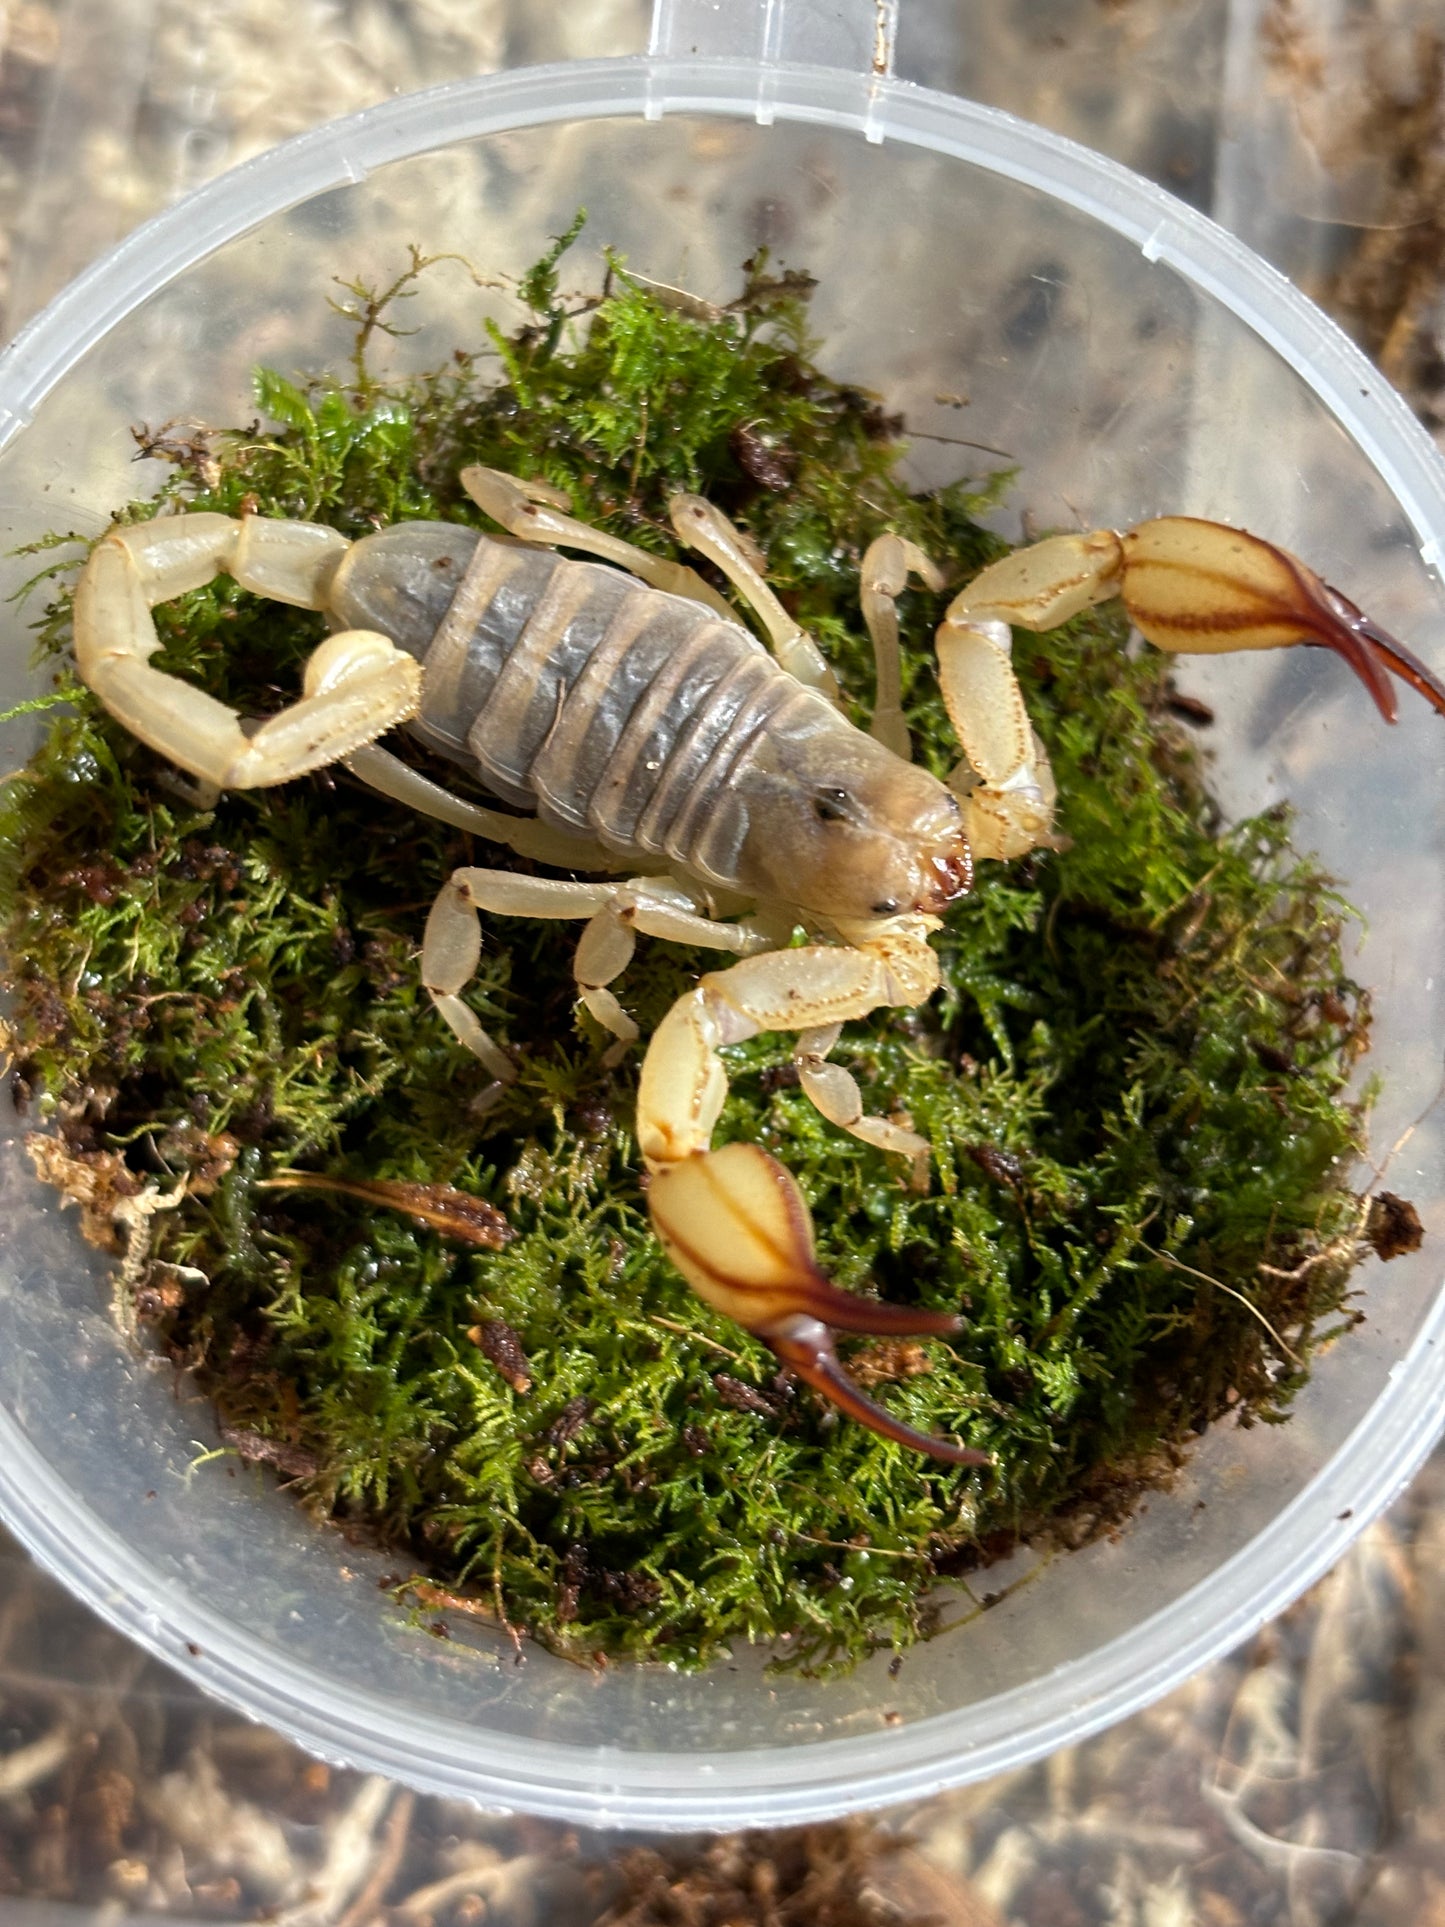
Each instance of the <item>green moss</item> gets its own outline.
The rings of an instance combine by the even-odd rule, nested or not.
[[[38,624],[67,703],[0,815],[0,896],[20,1078],[74,1160],[121,1183],[191,1181],[184,1204],[155,1218],[158,1245],[136,1305],[210,1387],[241,1450],[280,1463],[320,1512],[368,1525],[431,1572],[559,1648],[704,1664],[733,1639],[779,1640],[816,1665],[925,1635],[928,1586],[1048,1529],[1067,1540],[1116,1519],[1215,1417],[1283,1418],[1318,1345],[1341,1328],[1360,1205],[1343,1185],[1361,1129],[1344,1089],[1368,1016],[1340,961],[1342,905],[1316,867],[1292,851],[1284,812],[1221,828],[1158,657],[1131,658],[1117,609],[1017,642],[1018,673],[1057,770],[1068,849],[983,872],[938,939],[947,988],[930,1006],[851,1027],[841,1048],[879,1110],[906,1110],[935,1147],[929,1192],[909,1189],[901,1166],[826,1127],[788,1078],[790,1037],[730,1050],[731,1094],[718,1138],[756,1138],[794,1169],[816,1209],[825,1264],[841,1283],[968,1313],[951,1343],[851,1345],[852,1368],[904,1419],[994,1452],[993,1468],[958,1471],[905,1452],[837,1416],[780,1373],[771,1354],[692,1297],[650,1238],[632,1136],[637,1058],[612,1071],[571,990],[572,928],[493,918],[471,1001],[520,1054],[521,1078],[497,1106],[420,991],[414,959],[430,898],[457,863],[518,861],[402,811],[334,772],[201,809],[68,678],[69,595],[63,586]],[[407,516],[477,517],[455,479],[474,460],[565,486],[584,519],[671,554],[666,497],[699,489],[753,532],[784,600],[825,643],[853,697],[867,701],[871,660],[855,605],[862,547],[893,525],[948,563],[951,589],[1002,546],[972,519],[1002,479],[909,495],[897,422],[810,363],[804,281],[753,265],[733,307],[701,316],[612,269],[608,293],[567,314],[556,277],[566,236],[521,285],[528,318],[423,380],[383,381],[367,357],[426,261],[381,293],[349,289],[359,347],[346,379],[256,378],[270,429],[147,444],[176,464],[156,503],[326,519],[351,536]],[[218,583],[158,609],[165,663],[253,714],[277,708],[321,624]],[[446,1183],[504,1208],[516,1235],[493,1252],[340,1194],[265,1188],[271,1174],[298,1167],[350,1180]],[[921,757],[942,773],[958,755],[934,688],[928,641],[945,598],[905,595],[906,699]],[[647,1032],[706,959],[654,942],[617,987]]]

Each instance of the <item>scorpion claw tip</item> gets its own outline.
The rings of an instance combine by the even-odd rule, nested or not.
[[[1322,641],[1341,655],[1364,681],[1386,721],[1395,722],[1397,710],[1394,690],[1385,671],[1391,672],[1428,701],[1437,712],[1445,716],[1445,686],[1422,661],[1344,595],[1327,583],[1320,585],[1333,621]]]
[[[993,1456],[955,1441],[920,1431],[898,1419],[867,1396],[844,1371],[834,1351],[832,1335],[820,1321],[796,1315],[765,1335],[781,1362],[849,1416],[877,1434],[907,1448],[958,1466],[991,1465]]]

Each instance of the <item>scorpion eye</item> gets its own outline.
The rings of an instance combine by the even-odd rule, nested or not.
[[[818,820],[826,823],[846,820],[849,814],[848,806],[849,800],[847,791],[839,787],[828,787],[819,791],[814,798],[814,813]]]

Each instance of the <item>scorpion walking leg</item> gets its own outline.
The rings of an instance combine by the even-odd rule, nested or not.
[[[879,1149],[909,1157],[917,1163],[927,1160],[930,1141],[911,1129],[865,1111],[859,1086],[853,1076],[841,1066],[825,1061],[841,1035],[842,1024],[837,1022],[800,1032],[793,1056],[802,1088],[816,1108],[831,1123]]]
[[[713,1151],[709,1143],[727,1091],[720,1047],[770,1029],[799,1030],[815,1061],[824,1115],[850,1112],[857,1097],[840,1102],[820,1058],[837,1025],[887,1004],[916,1004],[938,984],[937,959],[925,940],[933,920],[917,918],[862,947],[812,946],[754,957],[706,977],[663,1019],[644,1060],[639,1098],[638,1139],[651,1176],[649,1206],[658,1237],[686,1280],[707,1302],[771,1345],[783,1362],[851,1415],[885,1437],[956,1464],[987,1464],[988,1454],[911,1429],[865,1396],[843,1371],[834,1348],[833,1329],[882,1334],[941,1336],[959,1328],[954,1314],[869,1301],[834,1287],[817,1265],[810,1211],[792,1174],[758,1145],[736,1142]],[[886,1148],[911,1152],[923,1141],[882,1119],[839,1116],[853,1134],[878,1143],[871,1126],[881,1127]]]
[[[574,548],[621,566],[650,586],[704,604],[731,622],[738,620],[732,606],[694,571],[580,522],[565,512],[566,500],[544,484],[525,482],[495,470],[473,465],[462,472],[461,482],[473,501],[510,533],[533,544]],[[766,584],[746,538],[714,508],[700,497],[678,494],[668,506],[678,538],[712,559],[762,619],[779,662],[799,679],[836,702],[839,692],[835,677],[815,643],[786,612]]]
[[[861,568],[860,599],[864,620],[874,647],[876,676],[875,705],[869,733],[906,761],[911,759],[911,745],[901,706],[901,661],[896,599],[902,592],[911,572],[937,593],[943,586],[942,574],[922,550],[906,539],[891,532],[875,539],[865,553]]]
[[[786,611],[762,576],[763,559],[750,539],[703,497],[679,492],[669,500],[669,515],[679,539],[712,561],[748,603],[766,629],[774,655],[783,668],[836,703],[840,694],[838,682],[817,644]]]
[[[691,569],[586,524],[566,513],[567,499],[560,492],[536,481],[524,482],[502,472],[478,465],[463,470],[459,479],[472,501],[509,533],[536,546],[573,548],[618,566],[658,590],[703,604],[729,621],[736,622],[736,614],[724,598]]]
[[[343,631],[321,644],[304,666],[302,699],[247,734],[236,712],[202,690],[152,667],[149,659],[161,646],[150,609],[227,573],[243,587],[265,597],[310,609],[324,609],[327,586],[349,544],[338,532],[319,525],[196,512],[113,529],[96,544],[82,572],[75,599],[75,650],[79,674],[112,714],[143,742],[213,789],[273,785],[340,759],[416,712],[420,683],[420,666],[386,637],[372,631]]]
[[[519,816],[477,805],[459,796],[373,743],[345,758],[346,767],[365,785],[419,813],[471,832],[491,842],[502,844],[530,859],[563,869],[590,872],[634,871],[647,859],[637,852],[617,853],[593,838],[552,827],[531,816]]]
[[[618,1039],[605,1060],[614,1062],[638,1035],[636,1025],[608,987],[630,962],[638,933],[742,953],[757,948],[762,939],[748,923],[717,923],[697,911],[693,895],[665,878],[637,877],[626,883],[555,880],[468,867],[455,872],[436,898],[428,918],[422,949],[422,980],[437,1009],[462,1044],[481,1060],[496,1082],[483,1101],[491,1099],[517,1077],[513,1061],[484,1028],[460,994],[477,969],[482,941],[481,913],[549,919],[587,919],[574,964],[579,997],[595,1018]]]

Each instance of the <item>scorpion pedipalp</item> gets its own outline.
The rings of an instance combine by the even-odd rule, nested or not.
[[[1264,649],[1302,644],[1329,648],[1345,660],[1368,689],[1386,723],[1396,721],[1397,701],[1386,671],[1396,674],[1445,715],[1445,686],[1399,642],[1294,555],[1249,533],[1199,518],[1172,516],[1145,522],[1122,537],[1124,560],[1122,595],[1127,612],[1145,638],[1164,651],[1209,652]]]
[[[976,857],[1009,858],[1050,843],[1055,790],[1044,746],[1031,727],[1010,663],[1011,629],[1044,632],[1117,595],[1145,640],[1169,653],[1222,653],[1307,645],[1331,648],[1353,668],[1388,723],[1397,717],[1390,671],[1445,715],[1445,684],[1402,644],[1288,551],[1247,532],[1199,517],[1167,516],[1146,521],[1120,534],[1106,529],[1046,538],[986,566],[951,602],[937,636],[940,685],[966,758],[949,780],[963,800],[967,830]]]
[[[847,1377],[834,1351],[833,1330],[896,1336],[944,1336],[960,1329],[954,1313],[868,1300],[834,1285],[817,1265],[811,1214],[796,1180],[779,1161],[756,1145],[738,1142],[713,1150],[709,1142],[727,1090],[721,1047],[766,1030],[797,1030],[799,1059],[818,1064],[831,1044],[838,1024],[882,1006],[919,1003],[938,986],[938,965],[927,939],[937,920],[915,914],[857,934],[852,948],[816,947],[763,953],[706,977],[663,1018],[644,1061],[638,1111],[639,1142],[649,1170],[649,1211],[660,1242],[693,1289],[716,1309],[770,1345],[786,1365],[850,1415],[885,1437],[953,1464],[989,1464],[988,1454],[910,1428],[871,1400]],[[865,1142],[914,1158],[927,1153],[927,1141],[899,1122],[866,1114],[850,1074],[828,1065],[838,1076],[804,1086],[825,1118]]]
[[[1286,549],[1245,531],[1197,516],[1164,516],[1145,521],[1119,535],[1109,530],[1046,538],[987,567],[954,599],[947,622],[972,626],[992,619],[1032,631],[1051,629],[1086,608],[1118,594],[1137,629],[1154,646],[1168,653],[1222,653],[1307,645],[1329,648],[1345,660],[1364,683],[1387,723],[1396,720],[1395,696],[1385,672],[1390,670],[1445,715],[1445,685],[1398,640]]]
[[[834,1330],[889,1336],[946,1336],[960,1330],[961,1320],[951,1313],[869,1300],[836,1287],[818,1267],[810,1212],[795,1178],[778,1160],[754,1144],[736,1142],[657,1169],[650,1184],[649,1203],[654,1226],[670,1258],[700,1297],[773,1348],[782,1363],[855,1419],[886,1438],[956,1465],[990,1464],[990,1455],[910,1427],[865,1395],[843,1370],[834,1348]]]

